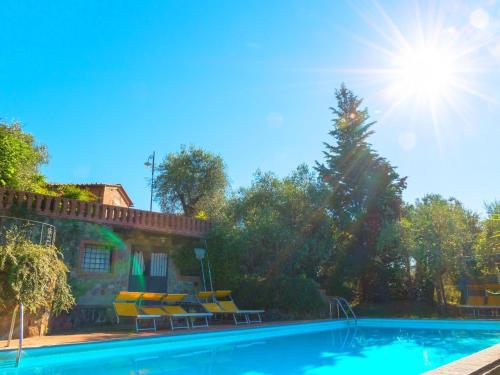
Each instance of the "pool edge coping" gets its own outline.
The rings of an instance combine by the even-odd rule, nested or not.
[[[424,373],[421,375],[468,375],[495,374],[500,373],[500,343],[498,343],[480,351],[459,359],[437,368]]]

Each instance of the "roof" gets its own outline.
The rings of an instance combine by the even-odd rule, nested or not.
[[[122,185],[121,184],[111,183],[98,183],[92,182],[94,183],[50,183],[47,185],[52,186],[60,186],[65,185],[81,187],[115,187],[119,189],[122,194],[129,203],[129,206],[133,206],[133,202]]]

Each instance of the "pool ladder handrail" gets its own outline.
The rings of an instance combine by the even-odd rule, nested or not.
[[[347,320],[352,319],[356,320],[357,322],[357,317],[348,301],[345,298],[341,297],[330,297],[329,299],[329,303],[330,319],[333,319],[333,309],[336,304],[337,310],[337,319],[340,319],[340,312],[342,311],[343,314]]]
[[[24,334],[24,307],[22,303],[18,304],[13,311],[9,333],[6,345],[6,347],[10,347],[10,342],[11,344],[15,323],[15,318],[19,309],[19,334],[18,347],[16,356],[15,367],[19,367],[19,364],[21,360]]]

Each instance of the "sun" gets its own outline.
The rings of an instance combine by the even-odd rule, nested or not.
[[[403,118],[409,132],[432,130],[437,138],[443,138],[456,134],[458,129],[469,130],[474,126],[474,116],[479,100],[496,105],[495,98],[483,92],[485,74],[494,70],[488,57],[494,39],[484,31],[488,21],[476,15],[469,25],[455,17],[451,19],[448,12],[434,6],[434,2],[416,2],[413,9],[411,6],[400,8],[409,11],[408,16],[404,13],[393,19],[378,2],[375,0],[365,6],[353,5],[353,8],[363,20],[370,31],[364,37],[349,29],[349,34],[356,43],[362,46],[363,58],[358,66],[338,70],[348,74],[359,83],[371,88],[379,99],[378,120],[382,122],[389,117]],[[428,4],[426,8],[421,10],[421,4]]]
[[[446,48],[439,48],[433,45],[421,45],[416,47],[409,46],[404,50],[400,51],[394,58],[392,62],[393,66],[391,80],[393,81],[390,86],[389,91],[394,95],[406,98],[410,97],[414,97],[420,100],[424,100],[436,102],[446,97],[449,97],[456,84],[460,70],[460,67],[453,51]]]

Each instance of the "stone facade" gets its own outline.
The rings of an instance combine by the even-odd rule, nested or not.
[[[68,330],[90,324],[110,323],[114,318],[114,312],[112,306],[113,299],[119,291],[147,291],[194,294],[199,289],[200,283],[199,277],[181,275],[172,258],[172,254],[177,251],[187,251],[192,252],[194,247],[200,246],[200,239],[169,235],[160,235],[140,230],[133,230],[96,224],[73,220],[47,220],[56,227],[56,246],[62,251],[65,261],[70,269],[69,281],[77,301],[76,305],[72,312],[52,319],[51,326],[52,331]],[[153,252],[165,255],[168,262],[167,274],[164,278],[150,276],[151,270],[147,263],[152,258],[145,258],[145,265],[144,274],[139,276],[132,275],[132,252],[139,250],[146,254]],[[89,272],[83,268],[83,258],[86,246],[110,249],[111,255],[111,263],[110,272]],[[133,276],[139,278],[142,282],[132,283]]]

